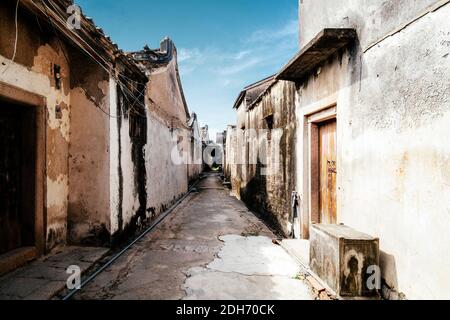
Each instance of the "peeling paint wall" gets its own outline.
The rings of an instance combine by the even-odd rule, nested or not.
[[[109,113],[109,75],[99,66],[93,62],[90,58],[75,50],[70,50],[70,57],[73,69],[78,71],[71,77],[71,121],[69,167],[70,172],[68,225],[69,239],[70,243],[80,243],[86,245],[95,245],[100,246],[109,244],[110,225],[109,188],[109,150],[110,146],[109,135],[109,116],[104,113]],[[100,106],[105,112],[100,111]]]
[[[446,273],[450,270],[450,260],[445,253],[450,252],[450,242],[447,225],[450,217],[450,174],[450,146],[448,139],[450,132],[450,19],[450,4],[426,15],[364,52],[376,40],[417,16],[429,5],[439,1],[367,1],[367,6],[359,1],[320,1],[304,0],[300,6],[302,46],[321,29],[327,27],[356,27],[360,40],[341,57],[337,56],[321,68],[320,74],[309,79],[299,90],[297,108],[299,127],[303,129],[303,116],[306,110],[337,101],[338,125],[338,179],[337,184],[338,222],[380,238],[381,264],[384,280],[391,290],[405,293],[408,298],[449,298],[450,281]],[[304,130],[298,130],[297,172],[299,192],[305,192],[305,156],[306,144]]]
[[[110,110],[111,114],[110,125],[110,143],[111,147],[110,156],[110,210],[112,244],[116,245],[133,236],[143,228],[150,220],[147,216],[147,176],[145,164],[145,148],[147,144],[148,120],[145,109],[144,100],[146,86],[137,78],[135,84],[110,79]],[[132,79],[132,75],[127,73],[126,77]]]
[[[21,31],[18,38],[17,54],[13,63],[10,59],[13,55],[13,50],[15,31],[14,16],[10,13],[14,11],[14,4],[10,2],[1,2],[0,7],[0,81],[25,90],[45,97],[47,102],[47,126],[46,157],[47,163],[46,190],[46,247],[48,251],[58,245],[66,243],[67,217],[69,182],[68,157],[70,126],[70,69],[62,51],[59,43],[49,30],[42,26],[38,27],[37,19],[19,11],[18,22],[18,27]],[[61,88],[57,90],[55,81],[54,64],[61,67]],[[63,43],[63,50],[67,49]]]
[[[15,27],[15,2],[9,1],[0,3],[0,81],[23,90],[43,97],[46,101],[46,137],[45,146],[46,175],[41,187],[45,190],[45,216],[40,218],[46,226],[44,234],[47,253],[58,245],[71,244],[106,246],[119,244],[140,231],[188,190],[188,181],[197,178],[202,164],[188,165],[188,156],[192,153],[196,157],[201,157],[201,144],[197,121],[191,128],[188,124],[188,112],[179,78],[175,51],[174,58],[159,67],[148,70],[150,81],[131,57],[125,54],[113,56],[113,49],[106,47],[100,53],[113,63],[108,72],[83,51],[87,48],[77,46],[62,34],[54,35],[56,31],[47,20],[28,13],[24,7],[20,7],[18,19],[19,36],[17,54],[12,62]],[[178,164],[171,158],[174,152],[182,157],[182,162]]]

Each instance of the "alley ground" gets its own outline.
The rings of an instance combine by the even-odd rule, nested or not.
[[[144,238],[107,270],[76,295],[75,299],[250,299],[314,299],[305,282],[295,279],[302,271],[296,262],[279,246],[272,243],[276,236],[239,201],[229,195],[229,190],[224,189],[217,175],[209,175],[196,186],[198,191],[190,195],[155,231]]]

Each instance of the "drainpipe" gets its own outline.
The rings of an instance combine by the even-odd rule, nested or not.
[[[294,240],[295,238],[295,222],[298,217],[298,211],[299,197],[297,192],[293,190],[292,195],[292,218],[291,225],[292,223],[291,232],[291,236]]]

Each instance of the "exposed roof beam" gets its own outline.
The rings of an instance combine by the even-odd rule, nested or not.
[[[357,33],[355,29],[348,29],[339,28],[335,29],[324,29],[297,54],[295,56],[276,76],[276,80],[283,80],[296,81],[301,80],[310,74],[311,71],[325,61],[340,49],[346,46],[357,37]]]

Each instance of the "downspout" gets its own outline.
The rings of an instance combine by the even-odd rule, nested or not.
[[[291,229],[291,233],[290,235],[292,239],[295,239],[295,222],[299,215],[298,216],[298,211],[299,197],[297,192],[293,190],[292,195],[291,201],[292,205],[292,212]]]

